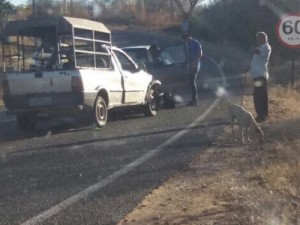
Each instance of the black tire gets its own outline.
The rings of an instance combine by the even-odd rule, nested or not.
[[[37,117],[36,113],[32,112],[27,112],[25,113],[19,113],[16,115],[17,121],[17,123],[20,129],[26,132],[30,132],[34,131],[37,121]]]
[[[98,128],[99,127],[104,127],[106,125],[108,116],[107,107],[107,105],[105,101],[102,96],[97,96],[94,107],[94,114],[95,122]]]
[[[163,97],[164,99],[164,104],[165,108],[170,109],[175,108],[175,101],[172,94],[168,92],[165,92]]]
[[[153,116],[157,115],[158,110],[159,106],[159,101],[157,92],[152,88],[151,87],[148,98],[147,103],[144,107],[144,114],[147,116]]]

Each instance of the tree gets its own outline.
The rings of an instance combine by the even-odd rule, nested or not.
[[[194,9],[197,3],[201,2],[203,0],[190,0],[186,1],[178,0],[174,0],[178,7],[183,19],[187,19],[191,16],[192,12]],[[189,8],[185,9],[187,5],[189,6],[187,7]]]
[[[8,16],[14,12],[14,6],[10,3],[5,0],[0,0],[0,18],[1,28],[3,28],[8,18]]]
[[[300,0],[265,0],[265,4],[261,4],[261,0],[213,0],[210,5],[201,9],[201,11],[195,11],[192,18],[189,19],[191,32],[203,39],[207,39],[214,42],[217,42],[228,45],[229,44],[237,46],[248,51],[255,43],[255,34],[260,31],[267,32],[273,51],[272,55],[278,54],[282,55],[286,54],[286,49],[279,42],[276,36],[276,25],[281,15],[287,13],[297,13],[300,6]]]

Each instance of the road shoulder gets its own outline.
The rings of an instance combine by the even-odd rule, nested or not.
[[[281,103],[271,96],[270,101],[270,117],[268,121],[261,124],[266,140],[263,145],[254,144],[243,145],[238,142],[231,141],[231,133],[228,125],[216,126],[220,131],[209,147],[202,151],[187,165],[185,169],[177,173],[161,186],[154,190],[129,214],[117,224],[122,225],[179,224],[192,225],[199,224],[203,225],[220,224],[224,225],[241,224],[247,225],[262,224],[299,224],[300,199],[295,184],[287,182],[289,178],[282,175],[284,169],[289,168],[287,164],[280,164],[280,157],[292,157],[282,155],[278,156],[278,152],[286,152],[286,147],[282,151],[278,149],[283,145],[279,143],[282,132],[286,133],[291,125],[287,125],[285,120],[277,120],[284,118],[282,108],[278,107]],[[249,111],[254,111],[251,96],[245,96],[243,104]],[[269,173],[269,177],[263,176]],[[294,221],[293,223],[285,222]]]

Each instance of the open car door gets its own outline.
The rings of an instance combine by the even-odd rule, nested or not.
[[[162,82],[162,86],[165,91],[172,92],[176,89],[180,89],[180,87],[184,87],[185,89],[188,81],[188,64],[186,50],[184,43],[183,45],[178,45],[165,48],[161,53],[160,57],[161,63],[158,65],[154,65],[149,69],[153,76]]]

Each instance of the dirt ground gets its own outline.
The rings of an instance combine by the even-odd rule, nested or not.
[[[299,216],[300,208],[300,199],[296,194],[287,196],[279,192],[274,192],[264,184],[264,180],[258,175],[257,170],[276,158],[276,146],[274,142],[280,132],[281,128],[276,125],[282,116],[282,108],[279,107],[280,103],[270,100],[270,118],[265,122],[260,125],[265,132],[266,142],[262,145],[251,144],[249,145],[243,145],[237,142],[230,141],[230,131],[228,126],[223,127],[224,132],[215,140],[213,144],[204,151],[200,152],[188,165],[184,171],[180,171],[161,186],[156,189],[142,200],[135,210],[120,221],[117,225],[215,225],[256,224],[269,225],[300,224]],[[251,95],[244,97],[243,106],[254,113]],[[288,216],[284,213],[288,211]]]

